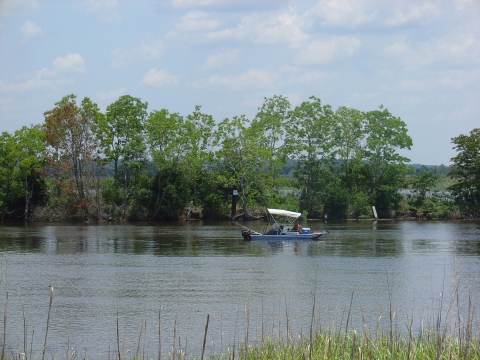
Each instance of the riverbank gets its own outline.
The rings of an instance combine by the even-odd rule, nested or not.
[[[97,222],[138,221],[181,220],[232,220],[232,215],[229,208],[214,216],[208,212],[204,211],[201,207],[191,206],[186,207],[180,212],[167,218],[160,218],[152,219],[148,212],[138,212],[132,217],[123,218],[121,207],[110,206],[99,208],[92,208],[88,216],[84,214],[80,216],[72,216],[72,212],[68,209],[61,211],[56,207],[47,206],[42,206],[32,207],[28,221],[33,222]],[[327,216],[329,220],[436,220],[480,219],[480,217],[469,214],[464,214],[455,206],[440,209],[436,208],[428,209],[415,209],[405,205],[401,209],[388,212],[383,212],[379,211],[376,219],[372,210],[370,208],[370,214],[364,215],[360,215],[353,212],[343,217],[334,216],[317,211],[310,213],[303,212],[303,220],[326,220]],[[235,220],[247,221],[250,220],[268,220],[264,207],[256,206],[250,206],[246,215],[242,208],[237,208],[235,214]],[[2,216],[0,220],[21,220],[23,217]]]

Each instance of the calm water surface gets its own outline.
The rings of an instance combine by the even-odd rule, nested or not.
[[[235,224],[203,222],[68,225],[64,224],[0,224],[1,282],[4,292],[0,305],[7,314],[6,347],[12,352],[24,352],[24,334],[34,354],[42,354],[49,303],[49,285],[55,287],[48,334],[48,354],[65,359],[69,336],[71,350],[91,358],[105,358],[117,350],[117,317],[121,351],[135,354],[138,348],[147,357],[156,358],[159,350],[167,356],[175,346],[190,355],[201,356],[207,314],[210,318],[207,339],[207,352],[221,351],[245,339],[248,328],[248,341],[260,341],[264,334],[283,337],[308,333],[315,299],[315,323],[345,329],[346,317],[352,302],[349,327],[361,331],[363,322],[374,330],[378,322],[381,328],[389,329],[390,302],[395,313],[394,324],[399,331],[406,333],[406,326],[413,320],[413,328],[419,329],[421,321],[433,324],[440,312],[446,320],[449,307],[465,319],[469,300],[479,309],[480,301],[480,222],[453,221],[443,222],[348,221],[344,222],[308,222],[312,230],[328,229],[331,233],[318,242],[259,242],[245,243],[241,241],[241,227]],[[263,229],[263,223],[251,222],[245,225],[256,230]],[[458,299],[451,305],[451,294],[459,294]]]

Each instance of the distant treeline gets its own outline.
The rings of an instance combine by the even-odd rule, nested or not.
[[[43,220],[178,219],[190,204],[205,218],[225,218],[229,212],[232,190],[236,189],[244,218],[248,218],[250,208],[278,207],[304,213],[311,217],[322,217],[326,212],[330,218],[370,217],[373,204],[381,216],[460,217],[475,214],[478,201],[474,194],[462,192],[462,164],[454,159],[455,167],[440,166],[408,165],[411,160],[398,154],[399,149],[410,149],[412,142],[405,123],[382,106],[375,110],[365,112],[343,106],[335,110],[313,96],[294,108],[284,96],[267,97],[252,120],[242,115],[217,121],[196,106],[192,113],[184,115],[164,109],[147,111],[148,104],[126,94],[107,107],[104,114],[88,97],[77,103],[76,95],[67,95],[44,113],[44,123],[21,128],[12,134],[5,132],[0,136],[0,215],[4,218],[19,218]],[[424,196],[449,174],[449,191],[436,198]],[[411,196],[408,200],[398,192],[403,188],[411,189]],[[458,137],[453,139],[461,155],[466,153],[460,147]]]

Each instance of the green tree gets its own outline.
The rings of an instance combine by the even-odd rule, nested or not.
[[[141,172],[145,160],[144,155],[146,148],[144,136],[144,129],[147,112],[148,103],[143,103],[139,98],[135,98],[129,95],[125,95],[120,97],[117,101],[107,106],[105,115],[97,118],[95,126],[95,133],[105,156],[108,161],[112,161],[114,165],[114,186],[117,191],[120,184],[123,184],[122,194],[123,212],[123,218],[126,219],[127,215],[127,204],[131,197],[134,189],[135,174]],[[120,173],[119,166],[121,166],[122,173]]]
[[[19,153],[19,148],[16,137],[7,132],[3,132],[0,137],[0,214],[3,216],[12,217],[12,216],[16,217],[20,216],[19,199],[22,199],[24,195],[29,195],[25,193],[25,185],[20,166],[20,163],[22,159]]]
[[[264,173],[265,181],[275,194],[281,184],[280,174],[282,169],[286,162],[287,156],[286,148],[284,143],[289,112],[291,105],[286,97],[274,95],[272,98],[264,98],[264,102],[258,111],[250,126],[252,130],[252,135],[259,144],[256,149],[261,150],[257,155],[263,158],[265,170],[267,171]]]
[[[11,135],[7,132],[3,132],[0,136],[0,214],[3,218],[8,212],[8,198],[10,193],[10,189],[12,189],[12,182],[11,178],[12,170],[12,164],[15,164],[12,160],[12,145]]]
[[[173,212],[177,210],[179,205],[182,207],[186,204],[170,204],[170,209],[165,208],[165,201],[174,190],[188,193],[188,186],[181,189],[176,189],[172,184],[173,179],[177,181],[177,186],[181,184],[185,185],[185,181],[178,181],[188,164],[185,157],[190,145],[187,135],[188,130],[183,117],[177,113],[170,114],[168,110],[163,109],[159,111],[155,110],[150,113],[146,122],[147,140],[154,165],[157,171],[156,180],[156,196],[152,218],[157,217],[162,207],[165,212]]]
[[[215,137],[215,122],[212,116],[201,112],[201,107],[197,104],[193,113],[188,115],[185,120],[186,138],[186,142],[184,145],[186,148],[186,161],[188,165],[185,170],[190,178],[193,196],[195,200],[198,200],[198,184],[210,174],[213,160],[213,144]]]
[[[356,170],[360,168],[362,163],[362,141],[365,135],[364,130],[363,114],[357,109],[340,106],[335,112],[334,117],[334,121],[336,125],[335,141],[335,145],[337,149],[336,153],[339,164],[338,173],[346,189],[351,190],[356,182]]]
[[[457,155],[450,159],[454,164],[453,168],[448,175],[458,181],[448,188],[462,209],[470,215],[477,215],[480,210],[480,128],[475,128],[467,135],[461,135],[452,138],[453,148],[457,151]]]
[[[286,147],[292,158],[298,161],[297,169],[294,173],[301,191],[301,199],[303,206],[300,210],[306,209],[310,214],[321,206],[328,206],[329,198],[328,189],[331,182],[335,155],[335,123],[332,108],[328,105],[322,105],[320,99],[312,96],[309,101],[303,102],[289,113],[290,136],[286,137],[285,141]]]
[[[250,126],[249,120],[243,115],[239,117],[236,116],[231,119],[226,118],[219,123],[214,144],[218,150],[215,152],[216,162],[215,170],[217,174],[219,184],[228,188],[237,188],[239,197],[242,204],[245,218],[248,218],[248,205],[255,197],[263,199],[265,186],[261,178],[260,171],[265,165],[262,154],[263,149],[259,147],[259,142],[257,141],[256,134]]]
[[[40,124],[28,126],[24,126],[19,130],[15,131],[14,136],[16,147],[16,155],[18,160],[17,164],[18,168],[18,178],[23,184],[23,190],[22,190],[24,201],[24,218],[29,219],[30,202],[35,197],[39,198],[43,197],[44,185],[43,177],[41,176],[45,161],[44,153],[45,141],[45,135]]]
[[[425,199],[428,192],[433,188],[434,188],[439,178],[433,171],[424,171],[414,175],[410,179],[410,181],[414,195],[415,193],[420,201]]]
[[[407,132],[406,124],[399,118],[394,116],[386,109],[380,106],[378,110],[369,111],[364,114],[365,118],[365,134],[366,138],[363,150],[364,160],[366,163],[365,168],[366,192],[372,202],[381,210],[389,211],[399,200],[398,190],[402,184],[407,170],[405,163],[411,161],[398,153],[398,149],[409,149],[412,145],[412,141]]]

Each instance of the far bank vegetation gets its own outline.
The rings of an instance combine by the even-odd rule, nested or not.
[[[314,96],[294,108],[283,95],[266,98],[254,117],[249,119],[243,115],[217,120],[197,106],[187,116],[164,109],[148,111],[148,104],[126,94],[109,105],[104,113],[88,97],[78,102],[75,95],[67,95],[44,113],[44,123],[20,128],[12,134],[3,131],[0,138],[0,216],[5,219],[59,220],[63,221],[146,220],[179,219],[189,210],[191,215],[198,218],[229,219],[232,190],[237,189],[239,213],[247,220],[256,208],[275,207],[301,212],[313,218],[369,218],[374,205],[380,217],[459,218],[478,217],[480,200],[480,129],[473,129],[471,133],[451,139],[458,154],[453,160],[454,166],[409,165],[410,159],[401,155],[413,145],[405,123],[382,106],[375,110],[363,111],[346,107],[333,108]]]

